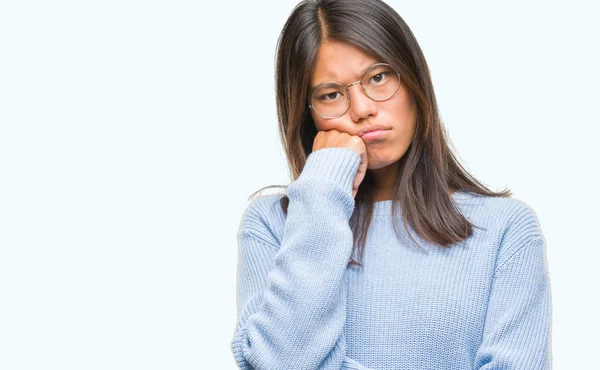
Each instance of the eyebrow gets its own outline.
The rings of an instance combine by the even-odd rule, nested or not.
[[[383,62],[375,61],[364,68],[357,74],[360,76],[362,76],[368,68],[375,64],[381,63]],[[311,92],[319,85],[326,82],[337,82],[339,81],[332,80],[328,80],[315,84],[316,85],[311,85],[311,89],[310,87]],[[327,74],[328,77],[333,77],[329,74]]]

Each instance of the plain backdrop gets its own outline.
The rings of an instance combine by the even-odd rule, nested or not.
[[[237,229],[249,195],[262,186],[289,183],[287,165],[278,139],[274,92],[275,44],[283,25],[297,1],[26,1],[0,1],[0,369],[236,369],[230,349],[236,318]],[[591,368],[590,360],[597,351],[600,320],[597,313],[600,247],[598,239],[599,75],[597,4],[592,1],[506,1],[491,4],[478,1],[388,1],[413,30],[428,60],[444,126],[464,166],[492,190],[508,188],[535,210],[546,239],[553,300],[553,354],[555,369]]]

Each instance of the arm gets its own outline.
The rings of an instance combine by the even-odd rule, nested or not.
[[[346,357],[344,330],[346,315],[346,288],[344,282],[345,271],[352,251],[353,237],[349,223],[354,207],[352,183],[360,162],[358,154],[347,148],[323,148],[310,154],[300,177],[288,186],[289,205],[281,245],[262,228],[263,223],[251,212],[246,213],[238,234],[239,253],[238,262],[238,320],[231,348],[236,362],[241,369],[367,369],[355,361]]]
[[[525,216],[517,229],[509,230],[505,250],[501,251],[493,277],[493,281],[484,330],[483,340],[475,356],[474,369],[488,370],[497,369],[532,370],[544,370],[551,369],[551,293],[545,251],[545,242],[537,227],[534,214],[528,209],[520,214]]]

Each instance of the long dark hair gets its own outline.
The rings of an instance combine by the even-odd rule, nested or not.
[[[400,73],[402,83],[414,95],[417,107],[416,129],[411,144],[397,164],[398,170],[393,196],[393,226],[398,237],[396,207],[400,204],[404,227],[408,232],[407,223],[424,239],[442,248],[446,248],[471,236],[475,226],[462,215],[450,195],[451,191],[466,191],[486,196],[511,197],[511,191],[494,192],[478,181],[463,168],[449,147],[447,135],[439,117],[438,108],[428,66],[422,51],[408,26],[395,10],[381,0],[303,0],[295,7],[286,22],[278,39],[276,55],[276,102],[280,133],[293,180],[298,178],[312,149],[317,130],[306,104],[314,65],[319,47],[324,40],[347,43],[357,47],[370,56],[387,62]],[[353,255],[358,250],[358,261],[351,259],[350,264],[361,265],[367,231],[373,217],[373,179],[368,170],[355,197],[355,208],[350,221],[354,237]],[[280,199],[283,212],[287,214],[289,198],[285,196]],[[267,188],[282,185],[272,185],[260,189],[251,196]]]

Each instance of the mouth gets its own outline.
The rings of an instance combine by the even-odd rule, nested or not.
[[[358,131],[357,135],[361,137],[366,134],[370,132],[372,132],[380,130],[387,130],[390,128],[377,124],[373,124],[366,127],[364,127],[360,130]]]
[[[385,138],[385,136],[389,134],[390,129],[375,129],[377,130],[370,131],[365,133],[361,135],[360,136],[363,141],[371,141]]]

